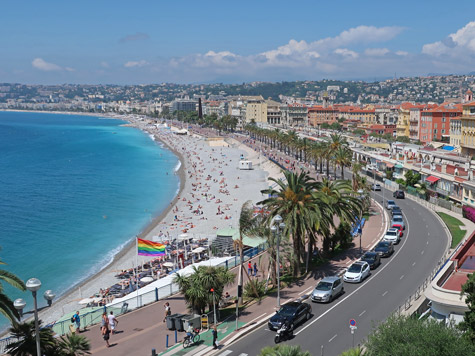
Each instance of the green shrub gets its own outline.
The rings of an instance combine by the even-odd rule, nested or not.
[[[254,298],[260,299],[264,296],[266,292],[265,287],[265,282],[263,281],[259,281],[256,279],[252,279],[247,283],[245,284],[244,289],[244,296],[247,298],[252,299],[256,299]]]

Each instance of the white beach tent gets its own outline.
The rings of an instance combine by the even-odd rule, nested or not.
[[[173,282],[176,272],[167,276],[145,286],[121,298],[114,299],[112,302],[106,305],[107,307],[122,308],[123,303],[127,303],[127,309],[130,310],[137,308],[137,305],[142,306],[155,301],[155,288],[158,288],[158,296],[160,300],[165,298],[171,294],[178,292],[178,285],[174,284]],[[193,273],[193,267],[204,266],[215,266],[226,263],[225,261],[234,259],[234,257],[217,257],[211,259],[190,265],[178,271],[179,275],[187,276]]]

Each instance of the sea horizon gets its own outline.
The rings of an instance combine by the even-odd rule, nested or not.
[[[112,261],[117,254],[158,215],[166,208],[179,190],[179,179],[174,173],[180,165],[178,158],[159,142],[155,142],[148,134],[132,127],[123,126],[125,121],[94,115],[89,116],[59,113],[25,112],[0,111],[0,163],[3,168],[0,172],[0,231],[1,260],[7,263],[3,268],[26,280],[34,276],[43,282],[39,302],[43,306],[42,293],[49,288],[58,296],[63,295],[74,286],[96,274]],[[18,291],[7,286],[7,291],[11,299],[22,298],[28,302],[25,310],[32,310],[31,293]],[[0,318],[0,330],[9,324],[5,318]]]

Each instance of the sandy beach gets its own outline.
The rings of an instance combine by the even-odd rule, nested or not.
[[[168,174],[178,174],[180,179],[180,192],[165,210],[150,223],[138,236],[150,240],[157,240],[160,236],[173,238],[183,233],[196,237],[213,237],[219,229],[238,226],[238,218],[241,207],[248,199],[256,203],[264,198],[259,191],[269,187],[268,176],[278,177],[281,173],[278,167],[250,148],[231,138],[215,141],[212,146],[206,138],[195,134],[189,135],[176,135],[169,129],[157,127],[149,120],[131,116],[111,116],[114,118],[129,121],[128,126],[136,127],[154,137],[158,144],[162,144],[175,153],[180,160],[181,164],[179,170]],[[80,285],[73,287],[70,291],[54,301],[53,306],[40,312],[40,318],[46,323],[54,322],[65,314],[79,309],[78,300],[94,295],[102,288],[106,288],[117,282],[116,274],[119,270],[131,268],[135,261],[136,252],[134,239],[117,254],[112,262],[96,275],[84,281]],[[253,170],[239,170],[237,165],[242,155],[253,163]],[[150,258],[139,256],[139,263],[148,261]]]

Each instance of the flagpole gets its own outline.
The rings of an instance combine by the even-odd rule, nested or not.
[[[139,290],[138,281],[138,245],[138,238],[136,235],[135,239],[136,243],[136,300],[137,308],[139,308],[139,299],[138,288]]]

